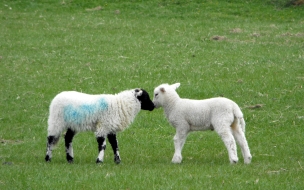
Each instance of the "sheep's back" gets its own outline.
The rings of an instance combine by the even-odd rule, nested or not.
[[[100,114],[100,112],[105,112],[108,110],[109,104],[114,97],[113,95],[92,95],[71,91],[67,92],[63,92],[59,94],[55,97],[51,103],[50,108],[49,125],[51,121],[52,122],[58,125],[66,125],[75,129],[79,127],[79,129],[90,130],[86,128],[92,127],[92,123],[96,121]]]
[[[130,90],[116,95],[103,94],[97,95],[93,95],[72,91],[59,93],[52,101],[50,107],[49,126],[64,128],[70,127],[76,131],[99,131],[105,134],[111,132],[119,131],[124,129],[132,122],[136,115],[140,110],[140,104]]]

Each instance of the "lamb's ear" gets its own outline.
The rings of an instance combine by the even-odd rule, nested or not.
[[[180,85],[180,83],[174,83],[176,84],[172,84],[171,86],[175,91]]]
[[[162,93],[166,92],[164,87],[161,87],[160,90]]]
[[[143,91],[140,89],[136,89],[135,92],[135,96],[137,97],[142,95]]]

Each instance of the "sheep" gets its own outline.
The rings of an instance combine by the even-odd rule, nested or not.
[[[130,125],[141,109],[151,111],[154,109],[154,105],[147,92],[143,89],[135,88],[137,89],[127,90],[114,95],[108,94],[91,95],[74,91],[64,91],[55,96],[50,105],[50,111],[48,121],[47,149],[45,159],[49,163],[52,157],[52,151],[59,139],[62,132],[66,131],[65,137],[66,158],[69,163],[72,163],[74,158],[72,144],[72,140],[76,133],[84,131],[90,131],[94,132],[98,143],[98,149],[99,153],[95,163],[102,163],[104,158],[104,152],[106,148],[106,142],[105,138],[107,138],[112,147],[114,154],[114,162],[119,164],[121,160],[119,153],[118,143],[116,137],[117,132],[122,131]]]
[[[242,112],[236,103],[229,99],[220,97],[202,100],[181,99],[175,90],[180,86],[180,82],[172,85],[167,84],[163,84],[155,88],[153,102],[156,108],[163,107],[166,117],[171,125],[175,127],[176,131],[174,138],[175,153],[172,159],[172,163],[181,163],[182,159],[181,152],[187,136],[189,132],[194,131],[215,130],[221,138],[227,148],[229,157],[230,163],[238,163],[237,149],[235,139],[241,148],[245,164],[249,164],[252,158],[245,135],[245,123]]]

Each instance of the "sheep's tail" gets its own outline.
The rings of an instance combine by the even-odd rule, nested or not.
[[[241,127],[241,128],[245,134],[245,121],[243,117],[243,114],[241,110],[237,104],[235,102],[234,105],[233,111],[235,119],[234,122],[236,124],[238,123]]]

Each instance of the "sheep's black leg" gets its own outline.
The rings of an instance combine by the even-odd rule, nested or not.
[[[98,144],[98,146],[99,154],[97,158],[96,163],[102,163],[103,161],[104,156],[104,152],[106,148],[106,141],[104,137],[100,136],[101,137],[96,137]]]
[[[116,134],[108,134],[108,137],[107,135],[110,144],[111,144],[114,154],[114,162],[117,164],[119,164],[121,160],[120,158],[118,144],[116,136]]]
[[[76,133],[72,130],[69,128],[66,133],[65,136],[65,142],[66,154],[66,158],[69,163],[72,163],[73,161],[73,151],[72,142],[73,138]]]
[[[52,150],[55,144],[58,142],[59,138],[59,137],[52,136],[48,136],[47,139],[47,150],[45,158],[46,161],[49,162],[51,161],[52,154]]]

